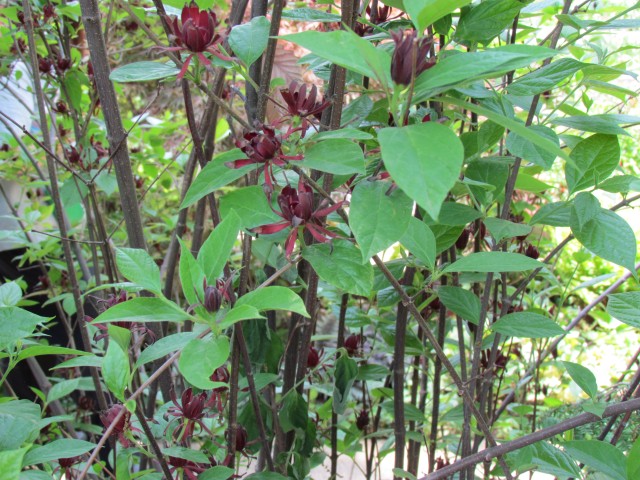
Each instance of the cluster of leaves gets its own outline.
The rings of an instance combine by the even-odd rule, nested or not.
[[[396,478],[421,475],[418,460],[426,446],[429,472],[473,478],[475,463],[460,468],[455,461],[476,457],[486,477],[538,470],[564,478],[582,476],[580,463],[614,479],[633,479],[640,468],[640,447],[629,430],[622,448],[614,446],[625,428],[602,423],[597,439],[547,435],[535,430],[563,401],[546,375],[566,386],[572,380],[589,399],[579,404],[590,421],[609,414],[616,397],[600,393],[596,377],[572,345],[589,337],[584,357],[596,351],[603,335],[590,335],[598,328],[625,336],[640,326],[636,234],[620,213],[637,203],[640,180],[620,141],[640,118],[625,114],[624,104],[636,94],[615,82],[637,76],[619,61],[626,53],[604,49],[601,33],[638,27],[637,20],[624,18],[638,6],[597,11],[592,4],[498,0],[395,0],[285,9],[277,1],[270,21],[255,1],[252,20],[240,24],[242,2],[123,2],[97,24],[118,65],[106,79],[107,61],[92,39],[94,0],[77,3],[29,2],[4,9],[0,46],[6,78],[40,78],[44,93],[29,96],[55,123],[39,132],[2,114],[6,134],[0,160],[8,178],[23,185],[36,180],[29,209],[15,212],[23,230],[3,235],[22,248],[20,262],[41,266],[45,274],[34,287],[18,279],[0,286],[0,349],[7,365],[0,383],[11,385],[11,372],[43,355],[66,355],[55,370],[69,374],[37,385],[38,404],[8,397],[0,405],[0,468],[11,478],[83,477],[89,469],[101,477],[226,479],[245,472],[257,454],[258,471],[246,478],[303,478],[326,460],[335,475],[339,456],[365,451],[365,474],[371,479],[380,460],[393,451]],[[316,86],[270,80],[277,43],[305,48],[308,71],[327,80],[323,96]],[[50,345],[39,336],[50,319],[29,311],[34,289],[46,290],[59,311],[54,322],[82,332],[82,340]],[[95,392],[99,427],[65,412],[76,392]],[[604,291],[602,284],[620,272],[610,265],[622,267],[624,292]],[[519,438],[519,448],[504,449],[494,464],[491,446]],[[115,144],[114,115],[127,132],[128,140]],[[46,163],[61,175],[54,185],[42,171]],[[43,225],[55,235],[42,239],[31,235]],[[104,101],[115,87],[122,108]],[[107,442],[111,453],[96,463],[96,453]],[[92,441],[70,437],[84,429]],[[132,154],[123,164],[117,157],[124,149]],[[637,386],[635,370],[626,400]],[[37,138],[51,129],[53,142]],[[266,116],[267,101],[279,112]],[[127,197],[142,208],[127,208]]]

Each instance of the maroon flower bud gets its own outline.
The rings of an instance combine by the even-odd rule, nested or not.
[[[9,150],[9,145],[7,143],[3,143],[0,147],[0,151],[4,152],[8,152]]]
[[[455,245],[458,250],[464,250],[466,247],[468,243],[471,232],[469,228],[465,228],[462,232],[457,240],[456,239]]]
[[[539,251],[534,245],[530,244],[529,244],[526,249],[525,251],[525,255],[530,258],[535,259],[533,260],[538,259],[540,255]]]
[[[55,11],[55,6],[50,3],[48,3],[43,6],[43,13],[44,21],[47,22],[48,20],[52,18],[57,17],[57,15]]]
[[[441,303],[438,297],[437,297],[431,301],[428,306],[434,311],[440,310],[441,306]]]
[[[76,464],[81,460],[81,456],[75,456],[77,457],[62,458],[58,459],[58,461],[61,467],[65,469],[69,468]]]
[[[38,60],[38,65],[39,71],[43,74],[50,74],[52,70],[53,66],[53,62],[51,59],[44,57],[40,57]]]
[[[56,63],[56,67],[57,71],[61,74],[68,70],[71,66],[72,62],[70,58],[59,57]]]
[[[359,356],[362,352],[362,347],[364,343],[364,339],[361,335],[357,334],[353,334],[345,339],[344,343],[344,347],[350,357]]]
[[[364,431],[368,426],[370,422],[369,412],[365,409],[364,409],[357,415],[356,422],[356,426],[360,431]]]
[[[132,20],[131,20],[124,22],[125,31],[129,32],[133,32],[137,31],[139,27],[138,23]]]
[[[307,368],[309,369],[313,369],[317,367],[320,363],[320,353],[312,346],[310,346],[309,349],[307,357]]]
[[[67,149],[66,150],[66,156],[68,160],[71,164],[82,164],[81,154],[80,153],[76,147],[72,146]]]
[[[401,31],[392,31],[391,35],[395,43],[395,47],[391,64],[391,76],[393,81],[399,85],[408,86],[413,80],[416,77],[429,68],[435,65],[435,59],[428,59],[427,56],[430,50],[432,43],[432,39],[427,37],[417,39],[417,32],[413,30],[407,34]]]
[[[120,443],[125,447],[129,447],[134,444],[125,436],[125,432],[130,431],[130,412],[121,404],[115,404],[107,410],[104,414],[100,415],[100,419],[105,428],[109,428],[113,423],[115,425],[111,433],[112,436],[117,436]],[[121,417],[116,421],[117,418],[121,411],[124,411]]]
[[[11,45],[10,52],[15,55],[19,53],[25,53],[27,49],[27,46],[25,40],[21,38],[17,38],[19,39],[16,39],[12,46]]]
[[[441,457],[438,457],[436,460],[436,466],[435,470],[438,470],[446,466],[450,465],[449,459],[445,460]]]
[[[215,13],[210,10],[200,10],[196,3],[191,1],[190,5],[183,7],[181,15],[181,24],[177,18],[174,18],[172,24],[173,31],[175,38],[177,44],[185,47],[192,52],[197,53],[202,53],[219,40],[220,36],[216,34],[215,30],[219,23]]]
[[[243,426],[239,425],[236,430],[235,446],[235,450],[239,452],[243,452],[247,446],[248,434],[246,430]]]
[[[68,112],[68,108],[66,103],[62,101],[58,101],[56,104],[55,109],[55,111],[61,114],[66,115]]]
[[[307,92],[307,84],[298,85],[297,81],[292,81],[288,88],[282,89],[280,92],[287,105],[289,114],[303,118],[310,116],[314,116],[319,119],[322,111],[326,109],[329,105],[329,101],[323,101],[317,100],[318,92],[314,84]]]
[[[134,178],[136,188],[139,189],[141,189],[144,185],[144,179],[141,177],[136,175]]]
[[[206,310],[211,313],[217,312],[221,308],[223,297],[220,291],[217,286],[207,286],[204,293],[204,305]]]

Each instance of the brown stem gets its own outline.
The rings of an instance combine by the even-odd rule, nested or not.
[[[449,478],[455,473],[461,470],[506,454],[519,449],[525,447],[586,424],[598,422],[603,418],[607,418],[613,416],[635,411],[640,409],[640,398],[618,403],[607,407],[601,418],[591,413],[584,413],[563,421],[552,426],[527,435],[512,441],[503,443],[498,446],[493,446],[477,453],[473,454],[422,478],[419,480],[437,480]]]

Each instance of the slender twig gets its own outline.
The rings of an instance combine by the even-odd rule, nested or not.
[[[640,399],[635,399],[615,404],[607,407],[601,418],[591,413],[584,413],[558,423],[552,426],[527,435],[512,441],[504,443],[498,446],[491,447],[462,459],[431,474],[421,478],[420,480],[437,480],[449,478],[455,473],[470,466],[473,466],[479,463],[489,461],[497,457],[555,436],[564,432],[586,424],[598,422],[605,418],[630,412],[635,411],[640,409]]]

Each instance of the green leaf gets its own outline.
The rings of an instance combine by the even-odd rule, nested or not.
[[[562,478],[567,478],[571,477],[580,478],[580,472],[574,460],[566,453],[548,442],[539,442],[531,446],[533,449],[533,454],[531,459],[531,463],[537,466],[537,471]]]
[[[431,269],[434,269],[436,258],[436,240],[434,235],[430,228],[423,222],[411,216],[407,229],[404,234],[400,239],[401,244],[407,248],[413,255]]]
[[[517,96],[531,96],[539,94],[552,89],[562,81],[587,65],[574,59],[568,58],[563,58],[549,64],[533,71],[516,79],[512,84],[507,87],[509,94]]]
[[[373,288],[373,266],[369,263],[362,264],[362,255],[359,249],[349,241],[341,240],[335,240],[330,244],[315,244],[305,248],[302,255],[311,265],[322,280],[345,292],[366,297],[370,295]]]
[[[261,186],[250,186],[241,188],[227,193],[220,198],[220,213],[224,219],[233,209],[240,220],[242,227],[248,229],[282,220],[283,219],[273,212],[268,202],[265,194]]]
[[[446,103],[458,106],[469,110],[480,115],[486,116],[490,120],[516,133],[538,147],[566,160],[571,161],[568,155],[551,140],[536,133],[518,121],[503,115],[499,114],[492,110],[473,103],[462,100],[444,96],[441,100]]]
[[[527,338],[545,338],[552,337],[564,334],[565,332],[560,326],[551,319],[543,315],[531,312],[515,312],[504,316],[491,326],[492,331],[508,336]]]
[[[180,70],[174,66],[163,63],[150,61],[141,61],[122,66],[113,70],[109,77],[111,81],[123,83],[132,82],[143,82],[162,79],[174,76],[178,74]]]
[[[306,8],[286,9],[282,11],[282,19],[294,21],[313,22],[341,22],[341,16],[337,14],[328,13],[321,10],[304,7]]]
[[[463,182],[468,185],[470,191],[477,201],[479,203],[484,206],[488,206],[499,198],[504,189],[509,173],[509,165],[503,162],[490,158],[479,158],[468,165],[464,174],[464,178]]]
[[[222,466],[214,466],[199,474],[198,477],[199,480],[226,480],[230,478],[234,474],[234,470],[228,467]]]
[[[495,240],[498,244],[503,238],[510,238],[527,235],[531,232],[532,228],[531,226],[523,224],[515,223],[505,220],[491,217],[484,220],[484,223]]]
[[[464,226],[482,217],[482,213],[470,206],[454,202],[444,202],[442,206],[436,223],[440,225],[455,226]],[[427,219],[427,224],[434,220]]]
[[[193,255],[182,239],[178,237],[181,249],[179,264],[179,274],[183,293],[190,305],[195,305],[204,301],[204,289],[203,284],[205,279],[205,275],[201,267],[193,256]]]
[[[206,390],[216,387],[216,382],[211,381],[210,378],[214,371],[225,363],[229,357],[230,351],[229,339],[222,335],[216,338],[209,338],[203,339],[195,338],[187,343],[181,353],[178,364],[179,370],[188,382],[199,389]]]
[[[502,75],[507,72],[528,66],[532,63],[557,55],[557,51],[543,47],[516,44],[492,48],[477,52],[464,52],[449,53],[434,66],[418,76],[415,83],[413,100],[414,104],[420,103],[437,94],[455,87],[469,84],[476,80],[494,78]]]
[[[466,44],[480,43],[487,44],[504,30],[512,24],[515,17],[526,4],[518,0],[486,0],[462,14],[457,27],[455,37],[458,41],[461,41]]]
[[[635,440],[635,441],[627,455],[626,467],[628,479],[640,478],[640,438]]]
[[[26,454],[23,461],[23,466],[27,466],[46,463],[52,461],[56,461],[61,458],[69,458],[81,455],[94,449],[97,445],[87,441],[76,439],[57,439],[43,446],[35,447]]]
[[[251,164],[236,169],[227,167],[225,163],[241,159],[245,159],[246,155],[240,150],[236,148],[218,155],[211,160],[202,170],[197,176],[189,188],[184,198],[180,207],[181,209],[189,207],[202,198],[240,178],[251,171],[257,168],[258,164]]]
[[[190,341],[197,337],[197,333],[191,332],[181,332],[169,335],[158,340],[144,349],[136,361],[135,370],[141,366],[163,357],[171,353],[181,349]]]
[[[19,480],[24,456],[29,447],[25,447],[21,449],[0,451],[0,470],[2,476],[0,478],[3,480]]]
[[[144,249],[124,248],[118,248],[116,251],[116,262],[119,270],[122,275],[133,283],[146,289],[154,293],[161,293],[161,284],[159,268],[153,259]]]
[[[332,139],[366,140],[369,140],[374,138],[372,134],[353,128],[343,128],[336,130],[331,130],[317,133],[308,137],[308,142],[316,142],[321,140]],[[364,96],[359,98],[365,98]]]
[[[214,285],[216,280],[221,274],[228,257],[237,239],[241,226],[241,220],[235,212],[231,210],[209,236],[200,249],[197,259],[206,277],[208,285]]]
[[[422,32],[433,23],[451,13],[457,9],[471,3],[471,0],[410,0],[404,3],[405,8],[417,30]]]
[[[610,177],[598,185],[598,188],[605,191],[613,193],[627,193],[631,191],[640,191],[640,178],[632,175],[616,175],[618,176]]]
[[[440,286],[437,291],[438,297],[445,306],[450,311],[471,323],[477,325],[480,319],[481,305],[479,298],[472,292],[466,289],[460,287],[446,286]]]
[[[432,218],[437,218],[441,207],[449,191],[458,179],[464,158],[464,149],[457,135],[449,128],[435,122],[429,122],[398,128],[385,128],[378,132],[382,156],[386,168],[397,185],[411,198],[427,211]]]
[[[40,407],[36,404],[27,400],[11,400],[4,403],[0,403],[0,451],[11,450],[16,449],[26,442],[34,442],[37,438],[40,430],[41,414]]]
[[[0,350],[7,350],[18,341],[31,336],[37,326],[45,323],[50,319],[39,316],[21,308],[17,307],[0,307]]]
[[[229,45],[232,49],[235,55],[248,67],[256,61],[262,54],[266,48],[269,39],[270,23],[265,16],[259,16],[251,19],[249,23],[240,24],[233,27],[228,39]]]
[[[305,151],[303,165],[309,168],[338,175],[349,175],[357,173],[361,174],[365,174],[365,163],[363,151],[358,144],[346,139],[328,139],[314,144],[308,147]]]
[[[518,175],[515,185],[515,190],[522,190],[534,193],[539,193],[544,192],[547,190],[555,188],[553,186],[539,180],[533,176],[525,173],[521,171]]]
[[[42,355],[65,355],[69,356],[74,355],[86,356],[91,354],[85,351],[50,345],[35,345],[33,346],[29,346],[21,350],[17,358],[20,361],[29,358]]]
[[[530,220],[530,225],[541,224],[559,227],[569,227],[570,225],[572,208],[572,203],[570,202],[560,201],[562,202],[554,202],[542,205]]]
[[[492,272],[496,273],[507,272],[517,272],[537,269],[546,266],[538,261],[521,254],[508,252],[499,252],[481,252],[469,254],[446,267],[442,272]]]
[[[351,388],[358,374],[358,367],[356,362],[347,355],[345,351],[343,351],[340,357],[336,360],[335,371],[334,389],[333,394],[333,409],[335,413],[340,414],[344,413],[347,405]]]
[[[12,281],[0,285],[0,307],[12,307],[17,305],[20,301],[22,297],[22,290],[16,282]]]
[[[296,429],[304,431],[306,429],[308,421],[308,405],[304,398],[294,390],[286,395],[279,412],[279,417],[282,429],[285,433]]]
[[[578,224],[573,222],[574,218],[573,214],[571,227],[572,232],[578,241],[586,248],[596,255],[604,259],[626,268],[635,274],[635,261],[637,245],[634,232],[626,221],[615,213],[606,209],[600,209],[599,213],[580,228]]]
[[[103,323],[115,321],[148,322],[161,322],[165,321],[178,322],[188,319],[189,315],[174,304],[171,304],[158,298],[138,297],[123,303],[114,305],[98,316],[92,323]]]
[[[606,309],[607,313],[621,322],[636,328],[640,328],[640,291],[636,291],[634,292],[627,292],[609,295]]]
[[[595,134],[579,142],[572,151],[570,156],[573,162],[565,164],[565,174],[570,193],[588,188],[601,182],[611,175],[618,165],[620,158],[620,148],[618,139],[616,135]]]
[[[218,325],[220,329],[224,329],[229,327],[239,321],[255,319],[261,319],[266,317],[261,315],[259,310],[252,306],[248,305],[240,305],[235,307],[228,311],[222,320]]]
[[[547,170],[551,168],[556,158],[556,154],[549,151],[535,144],[514,132],[510,132],[506,141],[506,146],[511,154],[540,166]],[[539,125],[533,125],[526,128],[539,135],[548,139],[559,147],[560,143],[558,137],[554,131],[547,127]]]
[[[287,480],[287,477],[275,472],[265,471],[249,474],[244,480]]]
[[[170,456],[187,460],[197,463],[208,463],[211,461],[207,458],[206,454],[201,451],[179,446],[175,446],[162,449],[163,454],[166,456]]]
[[[590,397],[595,399],[598,389],[595,375],[587,368],[579,364],[567,361],[562,362],[573,381]]]
[[[54,384],[47,394],[46,398],[48,403],[50,403],[54,401],[67,396],[80,387],[80,378],[73,378],[75,379],[64,380]]]
[[[614,480],[627,480],[625,465],[627,460],[619,449],[607,442],[596,440],[577,440],[564,443],[563,447],[573,458],[583,463],[589,467],[608,476]]]
[[[613,135],[629,135],[627,131],[619,125],[624,124],[631,123],[635,124],[640,123],[640,117],[636,117],[624,115],[608,114],[601,114],[599,115],[584,115],[559,118],[554,118],[551,120],[554,124],[568,127],[586,132],[590,132]]]
[[[130,367],[127,352],[122,349],[118,342],[111,340],[109,344],[107,351],[102,364],[102,375],[106,385],[110,392],[118,399],[124,402],[125,400],[124,392],[128,385],[130,374]]]
[[[586,412],[597,416],[601,419],[607,407],[607,402],[595,402],[594,400],[590,400],[582,403],[581,404],[582,409]]]
[[[575,225],[578,230],[582,229],[590,221],[596,218],[599,214],[601,210],[600,203],[596,197],[590,193],[586,192],[581,192],[574,198],[571,219],[571,225]]]
[[[248,305],[253,307],[260,311],[277,310],[285,310],[300,314],[305,317],[310,317],[302,300],[298,294],[286,287],[274,286],[270,286],[255,290],[246,294],[238,299],[235,306]]]
[[[368,77],[374,78],[386,86],[391,85],[390,67],[391,63],[391,57],[386,51],[375,47],[368,41],[350,31],[342,30],[336,30],[329,32],[321,32],[309,30],[303,32],[281,36],[279,38],[292,42],[307,49],[319,57],[350,70]]]
[[[368,261],[374,255],[390,246],[401,238],[407,228],[410,217],[411,219],[412,201],[401,190],[397,189],[388,194],[391,183],[379,181],[371,182],[366,180],[359,183],[353,191],[350,207],[350,226],[362,252],[363,263]]]

